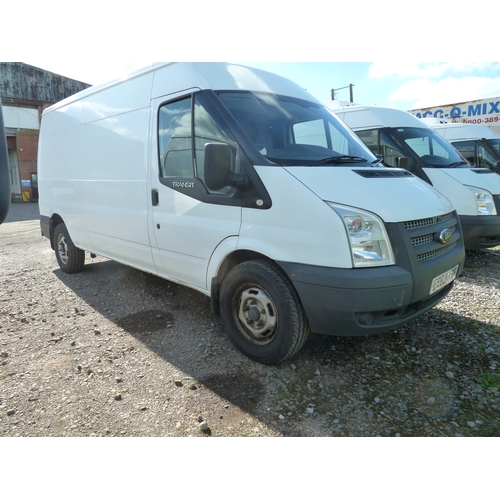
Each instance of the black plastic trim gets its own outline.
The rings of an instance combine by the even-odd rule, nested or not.
[[[470,216],[461,215],[460,218],[466,250],[475,250],[483,248],[491,248],[500,245],[500,216],[498,215]],[[495,204],[497,208],[497,214],[500,203],[497,196],[495,197]]]
[[[298,293],[307,316],[312,332],[340,336],[357,336],[387,332],[398,327],[415,318],[438,303],[451,290],[452,284],[448,285],[433,295],[416,296],[414,292],[415,284],[411,273],[398,266],[366,269],[338,269],[283,262],[278,262],[290,278]],[[452,268],[456,264],[449,262],[443,272]],[[439,275],[441,270],[436,269],[434,277]]]
[[[250,159],[246,151],[253,149],[256,153],[256,148],[250,142],[230,113],[226,109],[212,90],[205,90],[187,94],[181,98],[187,98],[190,94],[193,98],[197,94],[202,94],[212,106],[220,119],[229,130],[236,140],[238,149],[237,159],[240,163],[245,180],[236,184],[229,194],[218,194],[210,193],[201,179],[195,177],[191,178],[166,178],[159,176],[160,183],[169,188],[198,200],[204,203],[233,206],[241,206],[245,208],[268,209],[272,206],[272,200],[265,186],[252,165],[262,163],[262,156],[257,152],[260,157],[260,163],[256,158]],[[168,103],[168,99],[159,106],[160,107]],[[179,100],[177,96],[172,102]]]
[[[363,177],[370,178],[389,178],[412,177],[415,175],[410,172],[402,169],[396,170],[389,168],[383,169],[375,169],[353,170],[353,172]]]
[[[475,173],[480,174],[493,174],[497,173],[488,168],[471,168],[470,170]]]
[[[50,241],[51,237],[50,231],[51,229],[51,218],[47,216],[41,215],[40,218],[40,224],[42,236],[48,238]]]

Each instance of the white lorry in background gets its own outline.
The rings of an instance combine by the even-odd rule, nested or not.
[[[458,150],[470,164],[480,168],[488,168],[500,174],[500,135],[492,129],[483,125],[463,123],[451,123],[447,122],[443,119],[433,118],[421,118],[422,121],[438,133]]]
[[[193,288],[210,297],[214,314],[219,314],[230,339],[241,352],[260,363],[278,363],[298,352],[310,332],[343,336],[387,332],[417,317],[439,302],[450,290],[463,267],[465,252],[458,217],[449,199],[404,169],[387,169],[346,126],[300,86],[277,75],[238,65],[219,63],[164,63],[136,72],[125,79],[93,87],[51,106],[43,112],[39,146],[39,203],[42,234],[49,239],[61,269],[68,274],[84,270],[85,253],[97,254]]]
[[[325,104],[358,135],[374,154],[380,155],[389,167],[401,167],[406,168],[427,182],[451,200],[458,213],[463,230],[466,249],[472,250],[497,246],[500,242],[500,176],[490,169],[472,168],[456,150],[436,132],[425,124],[422,120],[405,111],[387,107],[356,105],[339,105],[335,100]]]

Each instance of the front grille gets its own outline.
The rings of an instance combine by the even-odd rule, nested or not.
[[[447,253],[454,249],[457,245],[457,243],[456,242],[451,245],[446,246],[439,249],[438,249],[418,255],[418,261],[421,262],[425,262],[438,257]]]
[[[457,227],[458,220],[453,212],[439,216],[405,222],[404,226],[410,239],[411,244],[416,253],[416,260],[420,263],[428,262],[450,252],[457,247],[460,233]],[[446,244],[441,243],[440,238],[440,234],[444,229],[448,229],[452,231],[453,235],[452,239]]]
[[[417,237],[412,237],[411,240],[413,246],[417,246],[429,243],[433,241],[434,239],[434,234],[424,234],[426,235],[415,236]],[[450,228],[452,232],[455,232],[456,228],[456,226],[454,226]]]
[[[425,227],[435,225],[446,221],[452,218],[454,214],[450,213],[444,215],[428,218],[404,222],[405,229],[410,230],[412,229]]]
[[[433,240],[433,236],[432,234],[428,234],[426,235],[420,236],[412,238],[411,237],[411,241],[413,246],[417,246],[432,242]]]

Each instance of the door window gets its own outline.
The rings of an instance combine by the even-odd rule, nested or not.
[[[212,107],[208,100],[201,92],[183,99],[164,104],[159,111],[158,139],[159,153],[160,176],[165,179],[196,179],[204,183],[205,144],[210,143],[225,143],[231,145],[233,152],[233,170],[236,170],[236,154],[237,146],[231,134]],[[224,188],[216,194],[229,194],[235,190],[232,188]],[[207,189],[208,193],[216,193]]]
[[[191,111],[192,107],[191,104],[192,100],[190,96],[189,98],[166,104],[160,108],[159,117],[159,152],[160,172],[162,177],[167,178],[171,177],[178,178],[194,178],[194,169],[192,153]]]

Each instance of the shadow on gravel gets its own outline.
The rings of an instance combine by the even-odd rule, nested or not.
[[[491,371],[491,354],[487,349],[500,339],[500,328],[434,308],[414,322],[388,334],[357,338],[312,335],[300,353],[291,360],[276,366],[264,366],[247,359],[232,346],[219,321],[211,312],[209,299],[201,293],[111,261],[88,263],[81,274],[67,275],[58,270],[54,271],[57,277],[100,314],[137,339],[154,353],[216,394],[273,428],[282,436],[419,436],[500,435],[499,420],[490,417],[489,400],[474,380],[482,373]],[[489,422],[482,435],[480,427],[467,428],[467,420]],[[453,376],[454,367],[460,368],[461,378]]]
[[[265,392],[264,386],[259,380],[235,371],[235,367],[240,367],[245,364],[256,365],[234,349],[217,318],[212,313],[209,299],[202,293],[149,274],[112,261],[85,264],[83,273],[68,276],[59,269],[54,270],[55,275],[101,315],[138,340],[154,353],[230,403],[249,413],[253,412]],[[260,370],[264,371],[269,368],[258,365]]]

